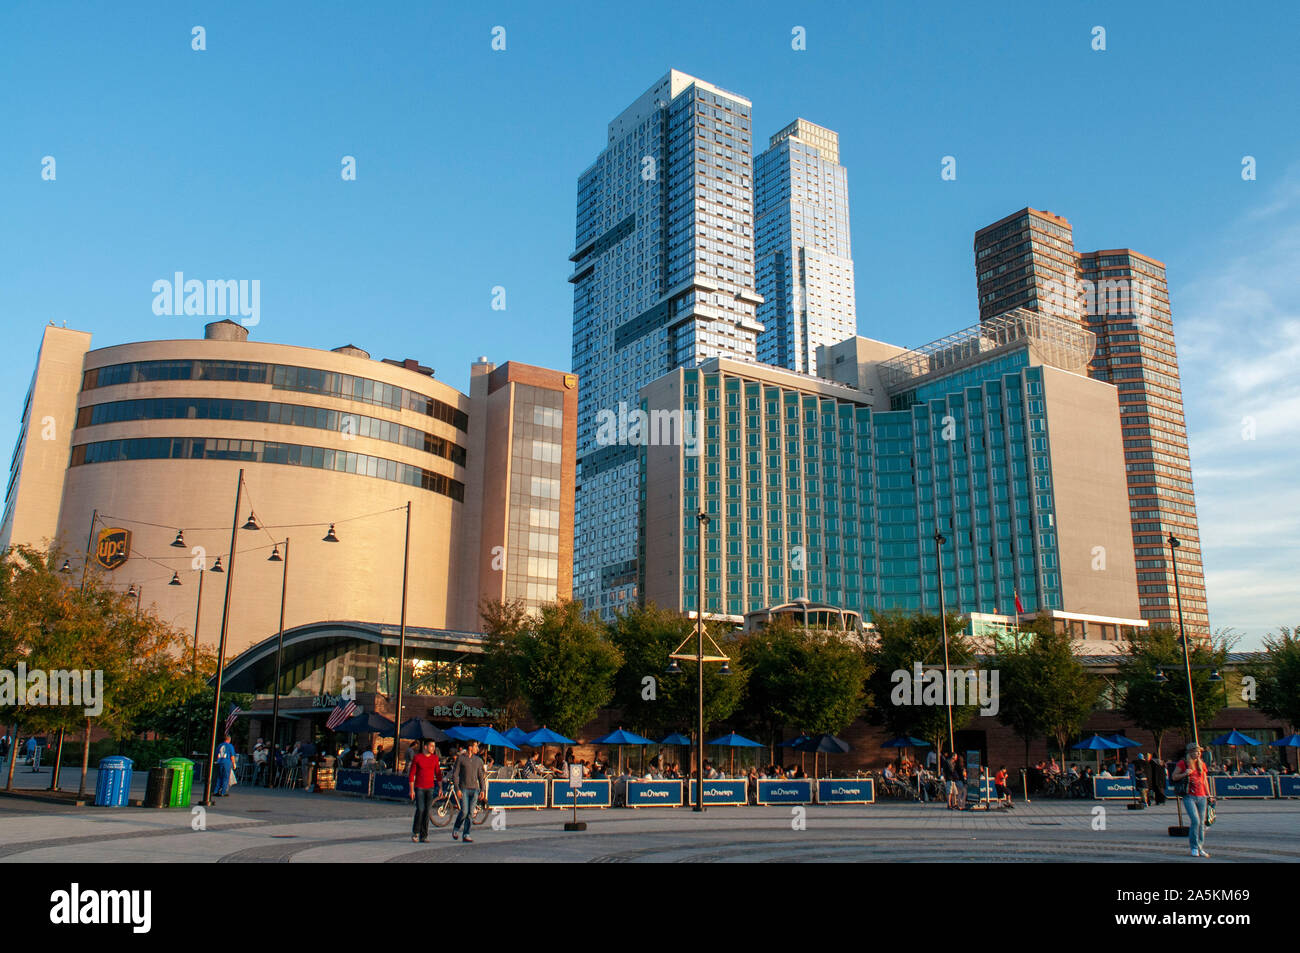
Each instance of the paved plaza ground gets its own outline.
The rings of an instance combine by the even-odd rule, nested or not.
[[[1184,838],[1169,838],[1166,827],[1177,822],[1173,803],[1142,811],[1127,811],[1123,802],[1036,800],[1010,811],[950,812],[942,805],[883,801],[873,805],[807,806],[805,830],[794,830],[791,807],[715,807],[698,816],[688,808],[579,810],[589,830],[570,834],[561,828],[572,813],[555,809],[504,811],[505,829],[477,828],[470,846],[453,841],[448,829],[431,831],[429,844],[411,843],[409,805],[340,795],[237,787],[205,814],[206,831],[191,830],[192,811],[64,806],[0,796],[0,862],[60,863],[289,862],[295,863],[632,862],[807,862],[830,861],[901,862],[1172,862],[1205,865],[1236,862],[1300,862],[1300,800],[1219,801],[1218,819],[1206,838],[1211,860],[1190,858]],[[49,767],[39,776],[18,767],[16,787],[49,786]],[[63,786],[76,789],[79,772],[64,768]],[[1094,830],[1097,806],[1105,807],[1105,830]],[[143,776],[139,773],[132,793],[143,795]]]

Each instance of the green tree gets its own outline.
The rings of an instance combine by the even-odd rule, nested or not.
[[[609,627],[609,637],[624,658],[615,680],[614,705],[622,710],[624,726],[638,732],[664,734],[675,730],[694,734],[698,707],[698,683],[697,662],[679,659],[681,674],[666,675],[670,653],[683,644],[683,655],[696,652],[696,625],[693,619],[653,606],[633,606],[615,616]],[[731,675],[721,675],[721,663],[704,662],[704,717],[706,734],[711,724],[726,720],[740,707],[749,676],[732,639],[706,624],[705,655],[715,655],[709,635],[731,660]]]
[[[1300,629],[1280,626],[1278,634],[1264,637],[1265,658],[1261,664],[1250,666],[1245,673],[1256,678],[1256,708],[1280,720],[1293,731],[1300,727]]]
[[[743,639],[740,657],[749,671],[750,692],[745,708],[747,721],[762,729],[774,743],[783,725],[812,734],[837,734],[862,714],[866,696],[866,683],[871,671],[862,646],[851,637],[832,631],[804,629],[794,620],[779,619]]]
[[[873,619],[877,638],[867,649],[866,656],[872,670],[867,682],[872,702],[890,732],[896,736],[911,735],[931,742],[941,756],[948,743],[948,718],[946,705],[921,704],[919,699],[913,698],[910,705],[899,702],[902,679],[912,681],[917,663],[925,670],[944,666],[943,628],[939,615],[895,611],[877,613]],[[947,618],[948,644],[948,660],[950,668],[977,669],[974,649],[968,637],[963,634],[967,619],[950,613]],[[952,706],[953,732],[965,727],[978,709],[977,704]]]
[[[1153,626],[1146,629],[1135,629],[1129,636],[1125,653],[1119,661],[1119,682],[1123,696],[1122,712],[1139,728],[1152,734],[1158,757],[1162,757],[1163,735],[1174,729],[1181,729],[1189,739],[1192,735],[1186,673],[1181,641],[1176,630],[1168,626]],[[1190,649],[1191,679],[1199,730],[1206,731],[1226,703],[1221,685],[1210,680],[1211,672],[1222,668],[1227,656],[1227,643],[1221,639],[1217,645],[1194,641]],[[1165,681],[1158,681],[1157,673],[1163,673]]]
[[[92,723],[120,738],[134,730],[134,722],[152,709],[176,702],[199,690],[201,679],[191,671],[185,635],[148,612],[137,612],[134,600],[107,587],[96,572],[79,581],[55,570],[64,560],[57,550],[46,552],[20,546],[5,554],[0,568],[6,597],[0,607],[0,644],[31,671],[92,672],[92,685],[103,686],[96,715],[88,715],[89,699],[82,705],[39,704],[16,707],[15,720],[31,731],[81,731],[83,744],[81,789],[84,793]]]
[[[491,707],[505,710],[506,724],[518,724],[527,713],[527,704],[524,690],[521,636],[528,626],[528,614],[522,601],[485,601],[479,606],[484,625],[483,654],[478,658],[475,668],[474,683],[479,693]]]
[[[613,698],[615,676],[622,662],[620,651],[610,642],[602,625],[584,614],[581,602],[555,602],[542,607],[539,616],[530,618],[519,639],[522,691],[535,720],[564,734],[574,734]]]

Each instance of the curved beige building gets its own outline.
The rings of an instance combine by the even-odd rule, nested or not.
[[[533,605],[570,594],[576,378],[519,364],[475,364],[470,396],[440,382],[416,362],[378,361],[352,345],[331,351],[249,341],[244,327],[225,320],[208,326],[204,339],[155,341],[88,350],[88,335],[48,327],[10,480],[0,544],[57,542],[79,572],[95,516],[92,551],[105,531],[129,530],[129,555],[115,568],[96,568],[116,587],[140,586],[142,604],[179,628],[194,631],[201,571],[204,588],[198,628],[201,642],[216,645],[231,562],[231,528],[239,470],[245,471],[237,523],[253,515],[260,528],[237,530],[227,649],[228,659],[277,632],[284,562],[267,561],[290,540],[285,628],[342,619],[392,627],[400,621],[406,506],[410,503],[409,627],[477,632],[480,598],[521,598]],[[42,421],[53,419],[56,440],[39,440]],[[41,366],[58,357],[55,385]],[[338,543],[323,541],[332,523]]]

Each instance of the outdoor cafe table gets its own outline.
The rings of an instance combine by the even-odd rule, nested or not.
[[[576,794],[577,808],[606,808],[612,805],[612,787],[609,779],[584,779]],[[551,806],[555,808],[573,808],[575,800],[574,792],[567,779],[557,779],[551,780]]]
[[[818,779],[816,787],[816,800],[818,804],[839,803],[875,803],[874,788],[874,780],[870,778],[855,778],[851,779]]]
[[[628,780],[626,784],[626,806],[634,808],[653,806],[681,807],[683,799],[683,780]]]
[[[761,805],[774,804],[809,804],[813,801],[812,783],[811,779],[777,779],[759,779],[757,785],[757,803]]]
[[[487,784],[486,803],[489,808],[519,809],[526,808],[539,809],[546,807],[547,797],[547,781],[543,779],[499,779],[489,778]]]

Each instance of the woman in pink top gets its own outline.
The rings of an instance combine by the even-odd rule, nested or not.
[[[1211,857],[1203,847],[1208,800],[1210,795],[1207,768],[1201,757],[1201,747],[1192,743],[1187,749],[1184,760],[1178,762],[1172,775],[1173,781],[1178,782],[1186,779],[1188,792],[1183,796],[1183,803],[1189,819],[1189,843],[1192,856]]]

